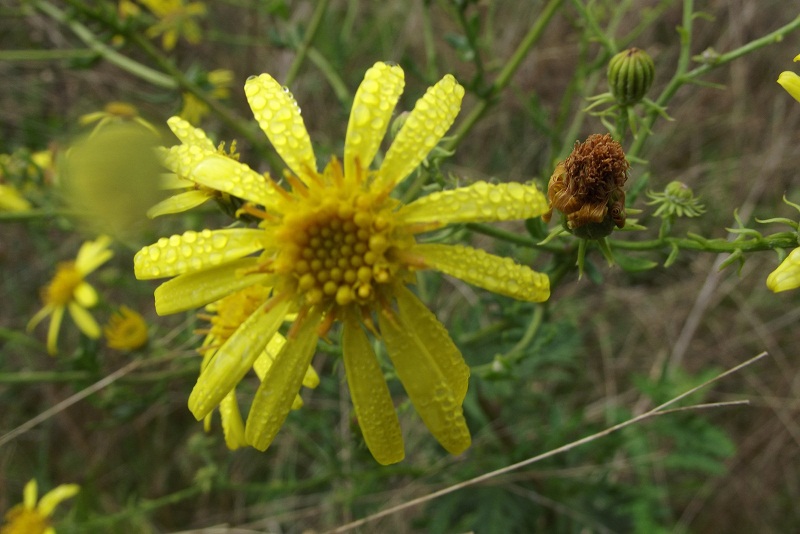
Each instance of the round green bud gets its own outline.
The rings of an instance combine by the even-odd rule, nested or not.
[[[631,48],[614,55],[609,63],[607,74],[610,91],[620,105],[624,106],[633,105],[642,100],[654,81],[655,67],[652,58],[643,50],[636,48]]]

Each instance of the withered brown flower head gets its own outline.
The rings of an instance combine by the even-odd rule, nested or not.
[[[579,237],[592,238],[600,238],[610,234],[614,225],[621,229],[625,224],[625,193],[622,189],[627,179],[627,172],[630,166],[620,144],[614,140],[610,134],[593,134],[583,143],[577,143],[568,158],[557,165],[549,181],[548,190],[550,209],[542,218],[548,223],[554,209],[566,215],[567,228]]]

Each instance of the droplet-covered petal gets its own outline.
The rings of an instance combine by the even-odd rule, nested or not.
[[[188,178],[193,168],[209,156],[220,155],[214,150],[206,149],[196,145],[176,145],[166,149],[161,150],[164,165],[175,174],[182,178]]]
[[[795,248],[783,261],[768,277],[766,283],[769,289],[775,292],[779,292],[794,289],[800,287],[800,248]]]
[[[418,101],[394,140],[380,168],[378,175],[379,187],[393,188],[411,173],[427,156],[430,151],[435,147],[451,126],[460,109],[461,101],[465,91],[449,73],[436,84],[428,89],[425,95]]]
[[[410,249],[413,254],[423,257],[426,265],[442,272],[493,292],[521,300],[533,302],[541,302],[548,299],[550,293],[548,276],[518,264],[509,258],[499,257],[478,249],[459,245],[421,244]]]
[[[154,244],[142,248],[134,257],[134,270],[137,279],[150,279],[166,277],[216,267],[225,263],[248,255],[264,248],[263,242],[264,231],[256,229],[228,229],[226,230],[216,230],[188,231],[183,234],[160,239]]]
[[[365,73],[364,79],[357,90],[350,115],[344,147],[344,167],[346,179],[351,180],[360,175],[356,171],[356,165],[364,169],[369,167],[383,139],[395,106],[404,86],[404,74],[400,67],[378,62]]]
[[[390,358],[401,381],[416,410],[429,430],[441,445],[452,454],[459,454],[470,446],[471,438],[463,414],[462,407],[450,385],[450,381],[444,376],[426,346],[422,345],[418,337],[412,335],[410,327],[402,322],[399,317],[388,318],[385,313],[378,313],[380,330]]]
[[[277,207],[278,194],[270,183],[264,177],[244,164],[222,155],[215,154],[208,156],[194,166],[190,171],[187,177],[196,182],[207,187],[230,194],[236,197],[273,209]]]
[[[440,228],[449,224],[472,222],[489,222],[524,219],[539,216],[548,211],[548,205],[545,196],[534,186],[516,183],[494,184],[479,181],[472,185],[452,190],[432,193],[405,206],[398,212],[398,218],[408,225],[418,225],[426,231]]]
[[[245,93],[249,104],[257,121],[277,152],[293,173],[306,183],[310,183],[309,177],[317,172],[315,157],[309,136],[300,113],[300,109],[290,92],[266,73],[259,76],[249,78],[245,85]]]
[[[411,333],[418,338],[421,345],[427,347],[436,364],[447,380],[458,402],[462,404],[467,392],[470,373],[469,367],[445,328],[428,308],[409,290],[405,286],[398,284],[394,292],[397,302],[400,317],[408,326]]]
[[[203,130],[195,127],[187,121],[177,116],[173,116],[167,120],[167,124],[183,145],[195,145],[212,152],[216,150],[214,143],[208,138]]]
[[[178,276],[160,285],[155,291],[155,305],[158,315],[165,315],[197,308],[220,299],[227,295],[255,284],[270,286],[271,275],[264,273],[255,273],[241,274],[245,271],[255,268],[258,264],[258,258],[242,258],[214,267]]]
[[[201,420],[220,403],[223,398],[239,383],[282,323],[288,309],[289,301],[276,304],[269,312],[259,307],[231,336],[217,351],[214,357],[202,371],[189,397],[189,408],[197,420]]]
[[[342,343],[344,362],[348,385],[355,412],[366,443],[374,458],[383,466],[399,462],[404,458],[403,440],[399,423],[388,387],[375,354],[365,333],[352,311],[349,310],[344,319]]]
[[[248,442],[257,449],[263,451],[268,448],[288,415],[316,349],[318,337],[316,332],[321,316],[319,312],[312,308],[295,333],[295,337],[288,341],[271,366],[265,378],[261,383],[254,397],[246,424],[245,435]]]

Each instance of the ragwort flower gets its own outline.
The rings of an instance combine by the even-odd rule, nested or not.
[[[42,292],[43,308],[28,322],[28,331],[32,329],[47,316],[51,316],[47,339],[48,352],[53,356],[57,351],[57,339],[64,313],[67,309],[81,331],[92,339],[100,338],[101,331],[99,326],[88,310],[98,302],[98,296],[94,288],[84,278],[111,258],[114,253],[108,248],[112,240],[107,236],[100,236],[96,240],[83,243],[75,260],[60,263],[54,277]]]
[[[389,194],[416,168],[443,137],[459,111],[464,89],[448,74],[419,99],[376,171],[370,169],[404,85],[402,68],[378,62],[368,70],[355,96],[346,134],[343,163],[333,158],[321,173],[297,104],[289,92],[267,74],[249,78],[245,86],[246,97],[260,126],[290,170],[285,175],[290,191],[241,163],[191,141],[201,135],[190,128],[173,128],[184,144],[169,149],[167,164],[194,182],[249,201],[242,209],[261,220],[257,228],[192,231],[164,238],[138,252],[134,260],[136,276],[141,279],[176,277],[156,289],[156,309],[161,315],[198,307],[252,285],[272,287],[269,296],[227,339],[204,368],[190,396],[188,406],[197,419],[203,419],[233,390],[271,341],[288,314],[297,313],[283,345],[256,392],[245,426],[245,440],[260,450],[266,450],[287,416],[319,341],[336,320],[343,324],[342,346],[345,370],[355,410],[366,444],[378,462],[389,465],[404,458],[402,438],[394,406],[367,332],[382,338],[396,372],[424,423],[444,448],[454,455],[465,451],[471,440],[461,408],[468,386],[469,369],[444,327],[408,288],[418,270],[432,268],[503,295],[536,302],[549,298],[548,277],[511,261],[467,246],[417,243],[415,235],[454,223],[497,221],[535,217],[547,211],[546,200],[536,188],[515,183],[492,185],[482,182],[454,190],[434,193],[404,206]]]
[[[147,324],[141,314],[132,309],[127,306],[123,305],[109,319],[103,330],[108,346],[113,349],[124,351],[129,351],[141,348],[147,344],[149,337]]]
[[[63,484],[46,493],[42,498],[38,500],[38,490],[36,480],[32,479],[25,486],[23,492],[23,502],[11,508],[5,515],[6,523],[0,527],[0,534],[55,534],[55,530],[51,525],[50,519],[57,505],[78,493],[80,486],[73,484]]]
[[[793,72],[789,71],[784,71],[779,76],[777,82],[793,97],[798,101],[800,101],[800,76]],[[800,61],[800,53],[794,59],[795,62]]]

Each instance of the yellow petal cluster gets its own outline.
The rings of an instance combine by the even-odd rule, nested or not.
[[[140,250],[134,258],[135,275],[141,279],[174,277],[156,289],[156,309],[160,315],[200,307],[255,286],[269,287],[247,317],[239,317],[227,338],[209,355],[189,399],[189,409],[201,420],[223,404],[246,374],[257,365],[265,351],[272,355],[244,423],[244,442],[264,451],[280,429],[306,377],[318,342],[336,321],[341,323],[344,366],[357,418],[368,448],[380,464],[396,463],[404,458],[403,440],[393,402],[371,336],[382,341],[396,373],[426,426],[445,449],[455,455],[469,448],[471,440],[462,409],[470,371],[445,328],[408,288],[422,269],[436,269],[502,295],[538,303],[549,298],[549,278],[511,260],[461,245],[418,244],[417,235],[451,224],[473,221],[488,222],[536,217],[547,211],[547,200],[533,185],[476,183],[464,188],[432,194],[404,206],[390,194],[424,160],[449,129],[459,111],[464,89],[448,74],[419,98],[378,167],[371,168],[405,83],[401,67],[379,62],[367,71],[355,95],[346,134],[342,161],[333,158],[321,172],[299,108],[291,93],[268,74],[248,78],[244,91],[258,124],[287,166],[286,187],[240,162],[217,152],[202,131],[175,117],[168,122],[182,143],[165,151],[165,163],[177,175],[195,184],[242,199],[241,211],[261,220],[256,228],[192,231],[165,238]],[[271,350],[287,317],[291,323],[279,348]]]
[[[5,524],[0,527],[0,534],[55,534],[55,530],[51,525],[50,519],[57,505],[63,501],[72,497],[79,492],[79,486],[74,484],[66,484],[58,486],[38,499],[38,489],[36,480],[32,479],[25,486],[23,492],[23,502],[11,508],[5,515]]]
[[[793,97],[800,102],[800,76],[793,72],[789,71],[784,71],[779,76],[777,82]],[[800,53],[794,59],[795,62],[800,61]]]
[[[84,278],[111,258],[114,254],[110,249],[111,239],[107,236],[100,236],[96,240],[83,242],[74,261],[62,262],[58,267],[52,280],[42,291],[44,306],[28,323],[29,332],[46,317],[51,315],[47,339],[48,352],[53,356],[57,351],[57,339],[64,313],[68,310],[72,318],[81,331],[90,338],[97,339],[101,334],[101,329],[88,310],[98,303],[98,294]]]

